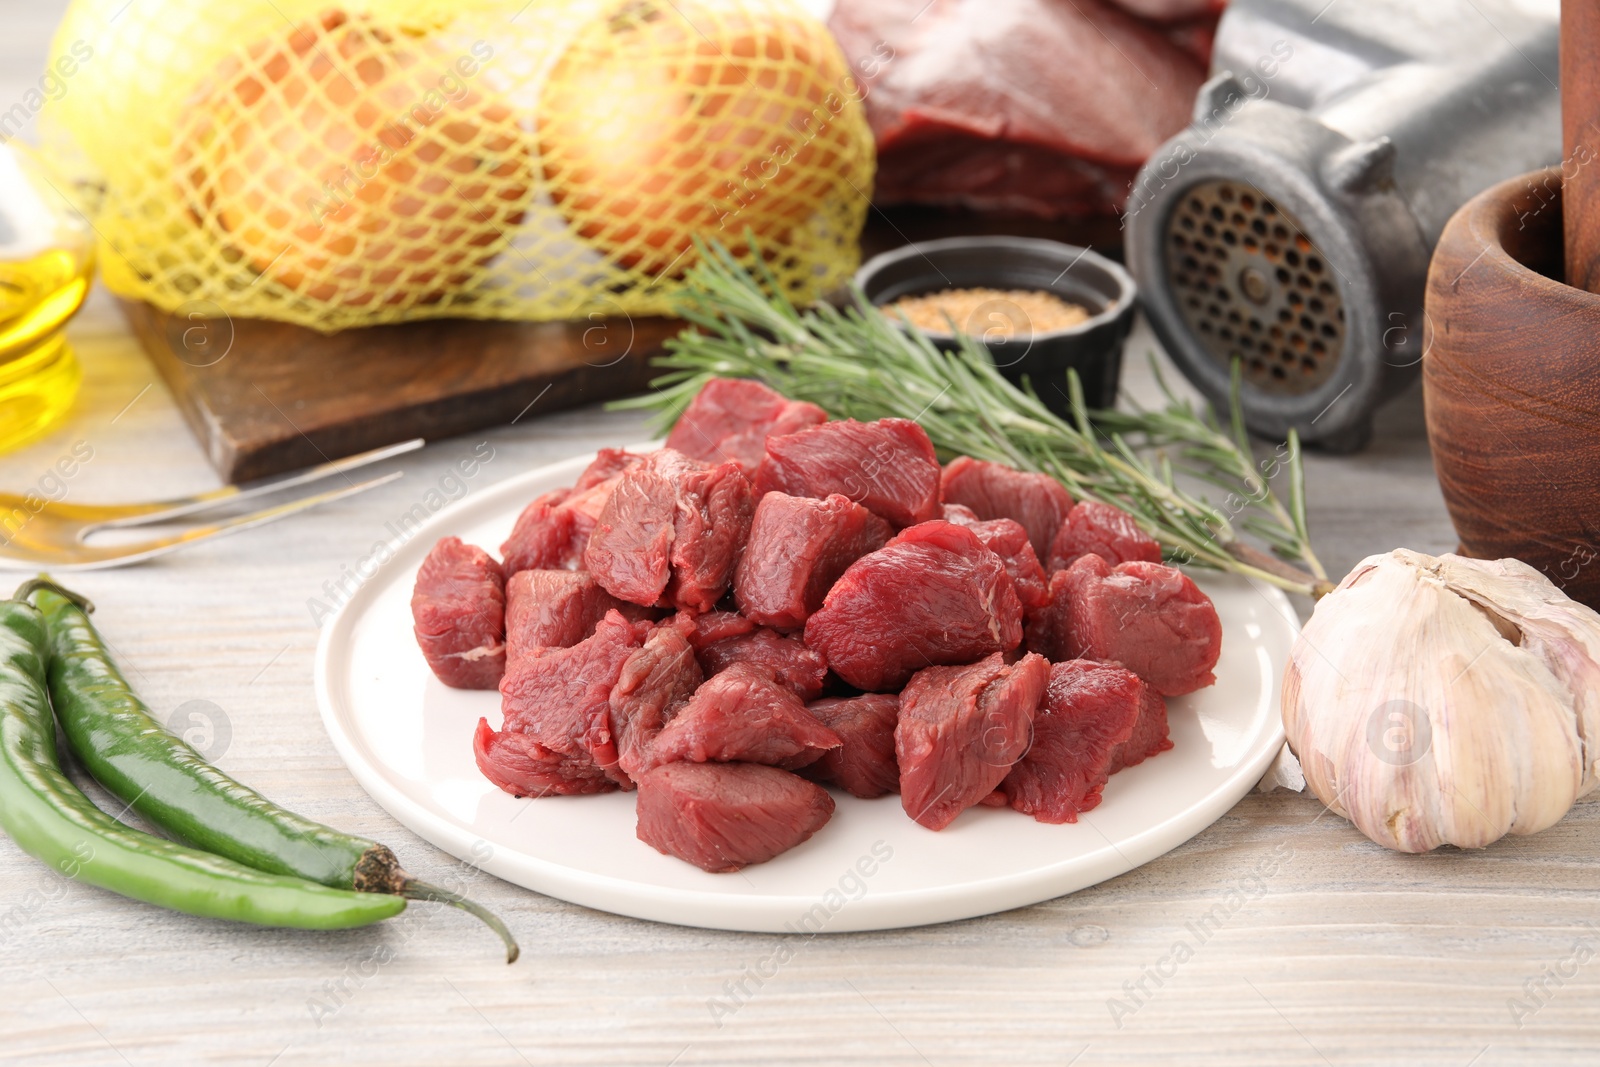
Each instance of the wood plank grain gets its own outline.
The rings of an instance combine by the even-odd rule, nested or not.
[[[144,350],[169,387],[208,458],[226,482],[248,481],[416,437],[438,439],[512,421],[536,399],[544,412],[590,404],[643,390],[653,375],[648,361],[683,323],[660,317],[615,317],[572,322],[528,323],[441,319],[322,333],[288,323],[229,318],[214,306],[187,308],[168,314],[136,300],[120,304]]]

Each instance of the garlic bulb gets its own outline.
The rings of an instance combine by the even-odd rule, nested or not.
[[[1482,561],[1449,554],[1436,557],[1401,549],[1367,558],[1319,603],[1292,651],[1281,697],[1287,737],[1315,794],[1375,842],[1399,851],[1423,852],[1444,844],[1480,848],[1508,833],[1534,833],[1556,823],[1579,797],[1594,789],[1600,749],[1600,614],[1569,599],[1539,572],[1517,560]]]

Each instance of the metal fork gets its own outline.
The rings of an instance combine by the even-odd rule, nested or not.
[[[232,485],[187,497],[139,504],[97,505],[48,503],[35,512],[22,497],[0,492],[0,569],[36,569],[44,566],[58,571],[86,570],[114,567],[141,561],[209,539],[269,523],[304,510],[381,486],[403,476],[402,470],[356,484],[300,498],[237,517],[191,527],[169,537],[102,547],[86,543],[90,536],[100,531],[159,523],[333,476],[420,448],[425,442],[418,438],[288,474],[241,485]]]

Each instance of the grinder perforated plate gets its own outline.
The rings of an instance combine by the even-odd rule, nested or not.
[[[1188,329],[1212,358],[1225,368],[1241,359],[1245,382],[1268,394],[1299,395],[1310,392],[1330,379],[1342,354],[1345,337],[1345,314],[1340,294],[1327,265],[1295,221],[1258,190],[1243,182],[1209,181],[1189,188],[1170,216],[1165,255],[1167,280]]]

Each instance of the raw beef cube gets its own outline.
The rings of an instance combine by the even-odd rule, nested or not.
[[[1096,554],[1112,565],[1139,560],[1154,563],[1162,562],[1161,546],[1140,528],[1131,515],[1121,509],[1095,501],[1082,501],[1075,506],[1061,525],[1050,545],[1049,566],[1051,572],[1068,568],[1082,555]]]
[[[572,527],[572,566],[579,567],[588,542],[612,493],[621,481],[621,474],[615,474],[581,491],[576,490],[563,504],[563,509],[570,514]]]
[[[1030,654],[1009,666],[998,653],[968,666],[927,668],[915,674],[901,695],[895,739],[903,808],[913,820],[933,830],[943,829],[964,810],[985,800],[1029,747],[1031,725],[1051,671],[1044,658]]]
[[[1078,815],[1097,806],[1118,750],[1128,743],[1141,716],[1148,689],[1136,675],[1118,666],[1075,660],[1052,665],[1042,704],[1033,720],[1033,741],[1026,754],[1009,772],[1000,788],[1014,808],[1046,823],[1076,822]]]
[[[473,738],[474,755],[480,771],[497,787],[517,797],[540,797],[558,795],[583,795],[610,791],[617,788],[586,752],[568,752],[543,745],[530,735],[513,731],[497,732],[481,717]]]
[[[539,569],[518,571],[506,584],[506,653],[508,662],[514,663],[548,648],[568,648],[587,638],[609,611],[626,608],[625,613],[641,610],[635,605],[625,605],[601,588],[589,572]]]
[[[751,484],[735,464],[723,464],[708,470],[691,472],[686,477],[676,519],[672,552],[672,574],[666,593],[671,605],[683,609],[703,612],[712,610],[729,588],[748,539],[754,507]]]
[[[978,520],[972,510],[962,505],[945,504],[945,520],[971,529],[983,544],[1001,558],[1011,579],[1025,612],[1043,606],[1047,601],[1047,578],[1026,531],[1020,523],[1010,519]]]
[[[814,780],[838,786],[856,796],[869,799],[899,791],[899,771],[895,751],[895,733],[899,711],[899,697],[893,694],[867,694],[859,697],[818,700],[806,706],[810,713],[840,736],[842,743],[840,748],[828,751],[806,769],[806,775]]]
[[[794,769],[812,763],[828,750],[842,745],[840,737],[813,717],[793,691],[774,681],[770,673],[748,664],[738,664],[702,683],[686,706],[666,724],[649,745],[640,770],[675,762],[749,762]]]
[[[1041,473],[1019,471],[1005,465],[962,456],[957,458],[944,468],[942,476],[942,497],[945,502],[967,506],[981,520],[1011,519],[1023,525],[1038,560],[1046,559],[1052,538],[1072,508],[1073,502],[1068,490],[1056,479]]]
[[[670,559],[675,527],[678,492],[672,480],[647,463],[621,475],[584,550],[584,564],[607,591],[623,600],[642,605],[652,605],[661,601],[670,577]]]
[[[501,551],[507,576],[522,570],[541,569],[575,569],[581,567],[584,551],[600,514],[623,473],[643,460],[644,456],[618,449],[603,449],[581,475],[575,487],[551,492],[538,497],[523,510]]]
[[[571,567],[581,567],[583,554],[607,502],[621,479],[621,475],[644,461],[648,454],[630,452],[620,449],[602,449],[580,476],[571,494],[563,503],[563,509],[570,514],[572,528]]]
[[[807,840],[831,818],[835,803],[824,788],[777,768],[747,764],[674,763],[655,769],[639,779],[637,838],[657,849],[713,873],[734,872],[747,865],[764,862]]]
[[[708,676],[716,675],[738,663],[748,663],[770,672],[778,683],[791,689],[803,700],[812,700],[821,694],[825,685],[828,666],[824,658],[797,638],[782,635],[770,629],[758,628],[746,634],[726,637],[705,645],[698,653],[700,664]]]
[[[433,673],[445,684],[454,688],[491,689],[497,686],[505,667],[505,597],[500,565],[482,549],[466,544],[454,537],[445,537],[434,546],[420,568],[411,600],[415,637]]]
[[[1205,66],[1209,65],[1214,49],[1217,21],[1215,15],[1206,15],[1197,18],[1169,23],[1161,27],[1167,40]]]
[[[940,517],[940,470],[934,449],[925,431],[914,421],[892,418],[863,423],[852,420],[836,421],[788,435],[768,438],[767,453],[754,479],[757,497],[774,490],[794,496],[825,498],[837,492],[864,506],[899,528]]]
[[[933,665],[970,663],[992,653],[1016,648],[1021,639],[1021,604],[1003,561],[967,528],[937,519],[904,530],[881,549],[861,558],[846,571],[805,626],[805,645],[821,653],[831,670],[851,685],[868,692],[899,689],[914,671]]]
[[[499,734],[480,724],[475,745],[480,769],[500,787],[519,795],[599,792],[621,780],[620,771],[609,775],[591,753],[589,734],[610,715],[610,696],[630,655],[643,644],[650,625],[631,622],[615,611],[608,613],[590,637],[570,648],[556,649],[519,661],[500,682],[504,723]]]
[[[1214,16],[1224,9],[1226,0],[1112,0],[1120,7],[1137,16],[1155,21],[1170,21],[1199,18],[1205,16]]]
[[[733,463],[709,467],[669,449],[662,449],[621,474],[597,520],[584,552],[584,563],[604,588],[620,599],[642,605],[662,603],[693,611],[710,611],[728,587],[748,535],[753,508],[749,482]]]
[[[562,489],[538,497],[524,508],[515,523],[512,533],[500,549],[504,572],[508,577],[524,570],[572,568],[577,565],[582,550],[574,544],[573,511],[561,506],[572,494],[572,490]]]
[[[735,462],[747,476],[754,474],[766,453],[766,437],[793,433],[828,421],[825,411],[813,404],[789,400],[754,379],[717,379],[708,381],[685,410],[667,438],[666,446],[705,463]]]
[[[839,493],[823,499],[797,497],[774,491],[763,496],[756,508],[746,549],[734,578],[734,592],[742,614],[763,625],[780,629],[798,629],[821,605],[829,589],[849,565],[862,556],[883,546],[893,533],[885,520]]]
[[[1049,604],[1030,619],[1029,647],[1055,661],[1081,658],[1119,663],[1135,673],[1164,697],[1182,695],[1214,683],[1212,671],[1220,656],[1221,625],[1212,602],[1182,571],[1160,564],[1138,561],[1112,566],[1096,554],[1081,557],[1069,568],[1051,575]]]
[[[654,628],[641,647],[626,659],[609,699],[609,715],[603,729],[591,728],[587,741],[600,766],[617,778],[613,768],[620,768],[622,788],[631,788],[634,776],[644,767],[647,748],[664,726],[687,703],[704,678],[685,633],[686,626],[672,619]]]
[[[629,452],[623,449],[605,448],[599,450],[596,457],[580,475],[572,490],[574,494],[582,494],[608,483],[646,459],[646,454]]]
[[[686,633],[688,640],[698,653],[710,645],[726,638],[750,634],[758,628],[754,622],[733,611],[711,611],[704,613],[681,612],[678,617],[688,622],[690,628]]]
[[[1169,735],[1168,715],[1165,700],[1153,687],[1144,684],[1139,714],[1130,738],[1114,750],[1109,773],[1114,774],[1125,768],[1137,765],[1145,759],[1174,747]]]

